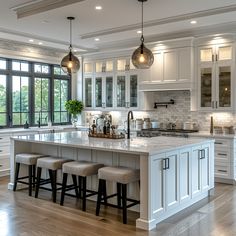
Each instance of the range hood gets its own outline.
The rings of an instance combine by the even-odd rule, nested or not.
[[[146,82],[141,82],[139,85],[139,91],[162,91],[179,90],[192,90],[192,86],[191,82],[187,81],[176,82],[160,82],[144,81]]]

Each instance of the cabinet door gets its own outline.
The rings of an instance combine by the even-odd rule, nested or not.
[[[171,51],[167,51],[163,52],[163,81],[166,82],[172,82],[177,81],[178,77],[178,61],[177,50],[173,50]]]
[[[127,107],[135,108],[138,107],[138,76],[136,75],[130,75],[128,79],[129,87],[129,91],[127,99]]]
[[[150,69],[150,77],[152,82],[162,82],[163,80],[163,53],[161,52],[154,54],[154,62]],[[148,79],[149,78],[144,79],[147,81]]]
[[[165,203],[164,198],[165,200],[164,191],[165,186],[164,183],[164,173],[163,166],[164,162],[165,154],[160,154],[155,157],[153,157],[150,167],[151,169],[151,174],[150,178],[151,184],[150,188],[152,189],[152,195],[151,197],[152,199],[150,203],[151,205],[151,214],[152,212],[154,218],[159,216],[159,215],[163,214],[165,207]]]
[[[209,189],[210,183],[210,168],[209,170],[210,162],[209,164],[210,159],[209,156],[210,148],[209,144],[205,144],[207,145],[203,145],[201,149],[200,161],[201,169],[201,190],[203,191],[207,189]]]
[[[217,93],[216,102],[216,108],[227,109],[231,107],[232,107],[232,69],[231,64],[227,64],[223,63],[218,65],[216,69],[216,95]]]
[[[106,101],[106,107],[111,108],[109,107],[113,107],[113,78],[112,76],[108,76],[107,75],[105,84],[106,88],[105,87],[106,91],[106,97],[105,95],[106,99],[105,99]]]
[[[191,70],[192,66],[191,53],[191,48],[183,48],[178,50],[178,81],[182,82],[187,81],[191,81]]]
[[[213,67],[209,65],[209,66],[206,67],[202,66],[200,68],[199,74],[200,72],[200,107],[203,108],[213,108],[212,105],[213,98],[214,92],[214,84],[213,80],[214,72],[214,67]]]
[[[165,188],[165,206],[167,211],[175,207],[179,204],[179,198],[178,185],[179,181],[178,176],[178,152],[175,151],[175,152],[166,153],[166,165],[167,167],[164,174],[165,176],[164,184]]]
[[[179,198],[181,203],[191,198],[191,191],[190,193],[191,185],[191,178],[190,173],[191,167],[190,162],[191,164],[191,149],[184,149],[180,151],[179,160],[179,193],[180,197]]]
[[[92,107],[92,78],[85,78],[85,99],[84,97],[85,103],[85,107],[90,108]]]
[[[232,46],[230,45],[220,45],[216,46],[217,50],[216,48],[217,54],[216,61],[226,61],[230,60],[228,61],[232,60],[233,50],[232,51]]]
[[[102,107],[103,105],[102,97],[103,91],[102,86],[103,88],[102,83],[102,77],[96,77],[95,80],[95,105],[96,109],[98,107]]]
[[[126,76],[124,75],[119,75],[117,76],[116,87],[116,103],[117,107],[122,108],[126,107]]]
[[[201,146],[197,146],[193,148],[192,149],[191,166],[191,173],[192,173],[191,177],[192,185],[191,183],[192,189],[192,197],[194,197],[199,194],[200,194],[201,190],[201,168],[200,164],[199,153],[201,149]]]
[[[214,60],[214,58],[215,50],[213,46],[209,46],[209,47],[200,48],[199,51],[199,62],[202,63],[209,62],[213,62]]]

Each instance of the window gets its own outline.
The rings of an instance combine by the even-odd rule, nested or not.
[[[34,102],[34,108],[35,106],[34,113],[34,119],[36,125],[39,121],[40,123],[41,124],[47,124],[49,117],[49,111],[50,113],[49,106],[49,79],[47,78],[35,78],[34,81],[34,95],[35,93]]]
[[[65,109],[65,102],[68,100],[69,96],[69,92],[68,94],[69,88],[69,81],[67,80],[59,79],[55,79],[54,82],[54,115],[53,113],[54,119],[54,123],[64,123],[68,122],[68,114],[66,110]]]
[[[30,126],[37,125],[40,121],[40,125],[47,125],[48,121],[52,121],[52,123],[69,123],[69,116],[64,106],[66,101],[70,99],[70,95],[71,81],[69,76],[62,71],[59,65],[55,65],[11,59],[0,58],[0,127],[12,127],[23,126],[27,120]]]
[[[12,77],[12,124],[15,125],[22,125],[27,121],[29,124],[29,77],[13,76]]]
[[[15,71],[29,72],[29,64],[28,62],[20,61],[12,61],[12,70]]]
[[[7,115],[6,111],[7,113],[7,96],[6,98],[7,94],[6,81],[6,75],[0,75],[0,126],[5,126],[7,125],[7,121],[6,119]]]

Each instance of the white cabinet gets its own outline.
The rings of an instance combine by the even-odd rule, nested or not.
[[[233,80],[232,82],[233,74],[233,46],[230,44],[221,44],[219,45],[215,45],[200,47],[198,49],[198,83],[199,99],[198,103],[201,110],[233,110]]]
[[[115,100],[115,104],[116,108],[138,108],[138,76],[137,72],[131,73],[132,72],[121,73],[121,72],[116,74],[115,85],[115,95],[116,93]]]
[[[179,209],[181,209],[192,201],[193,202],[201,196],[202,196],[210,189],[214,187],[214,164],[214,153],[213,155],[214,146],[214,142],[207,142],[204,144],[194,146],[159,154],[154,155],[151,157],[150,170],[149,177],[150,175],[150,187],[152,190],[151,201],[152,217],[158,219],[163,219],[169,216]]]
[[[140,89],[143,91],[166,90],[187,89],[191,89],[192,75],[192,47],[183,47],[181,48],[177,48],[161,50],[154,53],[154,62],[150,69],[145,72],[142,76],[143,77],[140,83]]]
[[[0,136],[0,177],[2,176],[9,175],[10,171],[10,158],[9,160],[10,152],[10,135],[2,134]]]
[[[210,180],[211,176],[210,175],[210,157],[209,159],[210,153],[210,146],[208,145],[203,145],[201,146],[197,146],[192,149],[192,161],[191,165],[192,171],[192,197],[202,193],[202,191],[204,191],[210,188]]]

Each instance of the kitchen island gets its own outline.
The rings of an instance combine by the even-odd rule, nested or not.
[[[135,198],[140,199],[140,209],[135,208],[132,210],[140,210],[140,217],[136,221],[136,227],[149,230],[157,226],[156,224],[187,207],[208,196],[210,189],[214,188],[214,140],[207,139],[166,137],[142,138],[124,139],[118,140],[95,138],[88,138],[87,132],[76,131],[72,132],[68,132],[49,134],[42,134],[22,136],[16,136],[11,138],[11,178],[8,189],[12,189],[14,179],[15,159],[15,154],[23,152],[35,152],[75,160],[87,160],[102,163],[106,165],[125,166],[140,169],[140,190],[138,183],[131,184],[128,189],[128,194],[130,198]],[[94,176],[88,179],[88,187],[97,191],[97,178]],[[114,190],[114,185],[109,183],[108,188],[108,192]],[[25,172],[22,167],[21,172]]]

